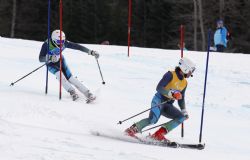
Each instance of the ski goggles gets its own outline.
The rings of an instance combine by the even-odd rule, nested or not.
[[[56,40],[55,42],[57,45],[64,44],[65,40]]]

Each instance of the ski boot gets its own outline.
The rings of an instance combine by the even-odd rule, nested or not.
[[[149,138],[150,138],[157,141],[164,142],[168,142],[166,143],[171,142],[167,139],[166,139],[164,135],[167,134],[168,131],[163,127],[161,127],[161,128],[154,133],[154,134],[149,136]]]
[[[96,96],[95,96],[91,93],[89,91],[86,97],[87,97],[86,103],[90,103],[94,101],[96,98]]]
[[[133,125],[125,130],[125,134],[132,137],[136,137],[135,134],[139,132],[138,128],[137,128],[136,124],[133,124]]]
[[[155,141],[161,145],[162,145],[174,148],[178,148],[179,146],[179,144],[175,142],[171,142],[170,140],[166,139],[164,135],[168,133],[167,129],[163,127],[161,127],[161,128],[154,133],[154,134],[149,136],[149,138]]]
[[[77,93],[76,94],[75,90],[71,90],[73,91],[70,91],[70,95],[71,95],[73,101],[77,100],[79,97]]]

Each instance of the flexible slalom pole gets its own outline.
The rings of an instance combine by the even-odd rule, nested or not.
[[[181,55],[181,59],[183,56],[183,52],[184,44],[183,46],[184,38],[184,27],[182,24],[180,27],[180,43]]]
[[[184,37],[184,28],[182,24],[180,27],[180,41],[181,55],[181,59],[183,56],[183,51],[184,45],[183,47]],[[181,136],[183,139],[184,135],[184,121],[181,125]]]
[[[208,32],[208,38],[207,53],[206,68],[205,76],[204,89],[203,97],[202,110],[201,119],[200,134],[199,139],[199,143],[201,143],[202,139],[203,122],[204,114],[205,99],[206,93],[207,75],[208,71],[209,55],[210,42],[211,36],[211,29],[209,29]]]
[[[50,6],[50,0],[48,0],[48,37],[47,41],[48,39],[47,48],[47,56],[48,55],[49,55],[49,51],[50,39],[50,8],[51,4]],[[49,93],[48,92],[48,65],[46,68],[46,81],[45,94]],[[48,56],[47,57],[46,62],[47,64],[48,62]]]
[[[130,42],[131,36],[131,22],[132,8],[132,0],[128,0],[128,58],[130,55],[130,43],[131,41]]]
[[[59,100],[61,100],[62,92],[62,0],[60,0],[60,5],[59,3],[60,11],[60,84],[59,89],[60,87],[59,92]]]

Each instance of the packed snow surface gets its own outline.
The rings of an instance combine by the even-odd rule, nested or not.
[[[59,98],[59,84],[54,75],[49,73],[48,94],[45,95],[46,66],[42,68],[20,81],[11,87],[10,84],[41,65],[38,58],[42,42],[6,38],[0,37],[0,69],[1,73],[0,84],[0,160],[126,160],[181,160],[185,159],[196,160],[250,160],[250,154],[250,93],[250,55],[210,52],[206,95],[204,111],[204,120],[202,140],[206,145],[205,150],[176,149],[132,143],[93,135],[92,132],[101,132],[116,137],[123,137],[122,132],[128,127],[139,120],[148,116],[147,112],[120,125],[117,122],[144,110],[149,108],[156,87],[159,81],[167,70],[173,70],[178,63],[180,56],[180,50],[168,50],[131,47],[131,56],[127,58],[127,47],[122,46],[90,45],[83,45],[97,51],[101,54],[99,61],[106,85],[103,85],[95,58],[79,51],[67,49],[63,53],[72,72],[81,81],[93,92],[97,95],[97,101],[92,104],[86,104],[83,95],[79,93],[80,98],[77,102],[72,101],[70,95],[63,89],[61,101]],[[188,87],[186,93],[186,105],[190,117],[184,124],[185,136],[181,139],[181,127],[177,128],[167,135],[168,139],[182,143],[199,143],[199,138],[207,52],[184,51],[184,55],[196,63],[196,70],[193,77],[188,79]],[[161,117],[158,124],[169,121],[166,117]],[[144,132],[145,137],[150,132]],[[151,129],[150,133],[156,131]]]

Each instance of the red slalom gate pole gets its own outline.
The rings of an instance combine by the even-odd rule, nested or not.
[[[184,27],[182,24],[180,27],[180,43],[181,55],[181,59],[183,56],[183,52],[184,44],[183,46],[184,40]]]
[[[131,36],[131,22],[132,8],[132,0],[128,0],[128,58],[130,55],[130,43],[131,41],[130,42]]]
[[[62,7],[63,3],[62,5],[62,0],[60,0],[60,5],[59,3],[60,11],[60,79],[59,94],[59,100],[61,100],[62,92],[62,11],[63,5]]]
[[[184,34],[184,27],[182,24],[180,27],[180,43],[181,55],[181,59],[183,56],[183,48]],[[184,135],[184,121],[181,126],[181,136],[183,139]]]

